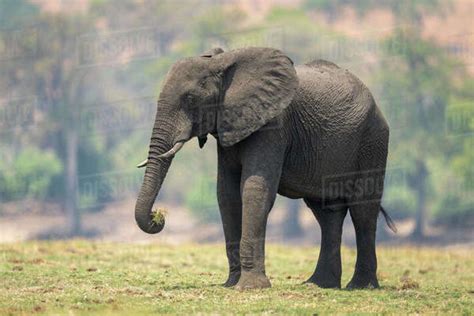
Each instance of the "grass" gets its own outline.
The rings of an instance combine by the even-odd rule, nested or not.
[[[63,314],[81,315],[100,314],[189,314],[193,313],[242,314],[269,313],[282,314],[374,313],[401,314],[472,314],[474,310],[474,261],[470,249],[452,250],[405,247],[378,247],[380,288],[375,290],[344,290],[322,289],[315,286],[301,284],[313,271],[318,249],[267,245],[267,271],[272,283],[272,289],[239,292],[219,286],[226,277],[226,261],[223,245],[188,245],[182,246],[105,243],[77,240],[64,242],[32,242],[0,245],[0,315]],[[352,274],[355,260],[355,249],[343,248],[343,285],[347,283]]]

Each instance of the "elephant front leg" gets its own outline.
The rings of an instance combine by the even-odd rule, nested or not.
[[[239,281],[236,286],[238,290],[258,288],[266,288],[272,286],[265,273],[265,235],[267,219],[270,210],[273,205],[276,195],[276,186],[271,176],[250,175],[246,176],[244,175],[242,185],[242,201],[243,205],[242,216],[242,234],[240,246],[241,276]]]
[[[240,278],[241,273],[240,254],[240,244],[242,221],[242,206],[240,190],[240,172],[233,172],[219,163],[218,171],[217,192],[220,211],[226,243],[226,251],[229,267],[229,273],[227,281],[223,285],[226,287],[230,287],[236,285]]]

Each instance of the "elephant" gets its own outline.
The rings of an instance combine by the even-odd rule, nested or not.
[[[137,167],[146,167],[143,182],[135,205],[135,218],[138,225],[144,232],[152,234],[160,231],[164,226],[154,223],[152,208],[174,156],[190,138],[197,137],[201,148],[205,145],[208,135],[214,136],[217,143],[217,198],[223,226],[229,269],[228,277],[223,285],[240,290],[271,287],[271,283],[265,273],[265,234],[268,215],[278,194],[293,199],[303,199],[314,215],[321,228],[321,246],[318,260],[313,275],[306,281],[323,288],[341,288],[341,237],[344,218],[349,211],[355,228],[357,255],[354,274],[346,288],[375,288],[379,286],[376,273],[377,265],[375,241],[378,214],[382,212],[390,228],[395,229],[389,216],[381,206],[381,202],[388,149],[389,127],[369,90],[355,75],[329,61],[317,60],[298,66],[280,50],[262,47],[249,47],[226,51],[220,48],[215,48],[199,56],[185,58],[176,62],[166,75],[157,103],[157,111],[149,147],[148,158]]]

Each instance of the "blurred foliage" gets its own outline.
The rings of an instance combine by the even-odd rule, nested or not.
[[[432,175],[432,181],[434,189],[434,199],[432,209],[435,223],[451,226],[469,227],[472,226],[473,214],[474,196],[472,193],[474,189],[472,172],[473,170],[472,163],[473,159],[472,140],[467,140],[465,143],[466,147],[464,151],[445,162],[437,161],[438,166],[433,166],[434,171]],[[469,165],[462,165],[468,161]],[[461,163],[462,167],[459,166],[458,163]]]
[[[311,61],[317,56],[319,58],[330,57],[324,55],[328,53],[326,43],[334,38],[335,32],[325,29],[317,24],[301,9],[292,9],[277,7],[270,11],[266,17],[267,33],[274,34],[272,46],[284,50],[292,58],[295,63],[303,63]],[[291,28],[285,27],[287,25],[291,25]]]
[[[70,193],[66,192],[71,153],[77,157],[77,206],[87,211],[99,211],[104,204],[120,197],[113,174],[130,180],[127,190],[132,197],[140,184],[134,179],[142,174],[133,167],[146,156],[161,83],[171,65],[178,59],[199,54],[218,45],[226,50],[248,46],[268,46],[282,49],[298,64],[322,57],[337,63],[362,64],[360,78],[367,82],[391,127],[390,152],[384,205],[395,218],[413,217],[422,208],[438,222],[467,223],[473,214],[473,120],[474,80],[460,60],[449,56],[444,48],[423,36],[423,18],[448,13],[452,2],[435,0],[358,0],[306,0],[299,8],[273,7],[261,18],[251,16],[231,3],[189,0],[186,4],[171,1],[93,0],[87,12],[70,12],[48,13],[28,1],[0,0],[0,67],[0,103],[3,112],[19,98],[25,99],[32,114],[31,120],[18,122],[0,117],[0,188],[2,201],[30,198],[55,201],[63,205]],[[186,205],[194,216],[204,222],[217,221],[219,216],[215,192],[216,164],[216,142],[211,138],[202,152],[195,141],[188,143],[174,161],[158,200]],[[331,25],[345,7],[353,8],[361,18],[376,8],[393,12],[396,27],[393,33],[382,39],[372,38],[362,43],[337,31]],[[93,179],[94,194],[80,191],[83,178]],[[376,65],[364,66],[366,56],[377,60]],[[317,16],[323,12],[329,23],[319,23]],[[75,138],[78,148],[68,147]],[[369,50],[373,43],[382,49]]]
[[[44,199],[48,197],[48,191],[53,179],[61,173],[63,168],[61,162],[57,157],[53,151],[42,151],[33,147],[24,147],[14,157],[12,161],[5,159],[0,161],[0,197],[2,201],[8,201],[26,198],[40,199]]]
[[[466,191],[460,185],[453,190],[444,190],[443,188],[453,171],[455,165],[452,160],[454,152],[459,152],[459,124],[456,120],[464,120],[468,114],[467,107],[472,106],[472,99],[467,101],[462,110],[455,100],[461,97],[464,83],[471,77],[459,66],[459,62],[448,55],[446,51],[433,42],[423,38],[422,31],[423,14],[432,9],[439,14],[447,8],[446,2],[442,4],[435,1],[421,1],[401,2],[381,1],[380,7],[389,7],[398,20],[399,26],[391,36],[385,40],[384,51],[375,79],[379,84],[377,93],[380,97],[380,103],[391,126],[389,165],[402,168],[407,182],[397,189],[389,188],[384,197],[397,212],[403,207],[402,213],[416,214],[417,225],[413,234],[418,237],[424,235],[424,226],[431,212],[436,218],[445,220],[462,214],[472,218],[472,201],[466,200]],[[410,189],[413,195],[400,194],[403,189]],[[465,132],[469,134],[469,126],[465,126]]]

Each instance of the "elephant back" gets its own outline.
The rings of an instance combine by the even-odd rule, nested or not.
[[[314,60],[303,64],[309,67],[320,68],[331,68],[340,69],[340,67],[334,63],[326,60],[320,59],[316,59]]]

